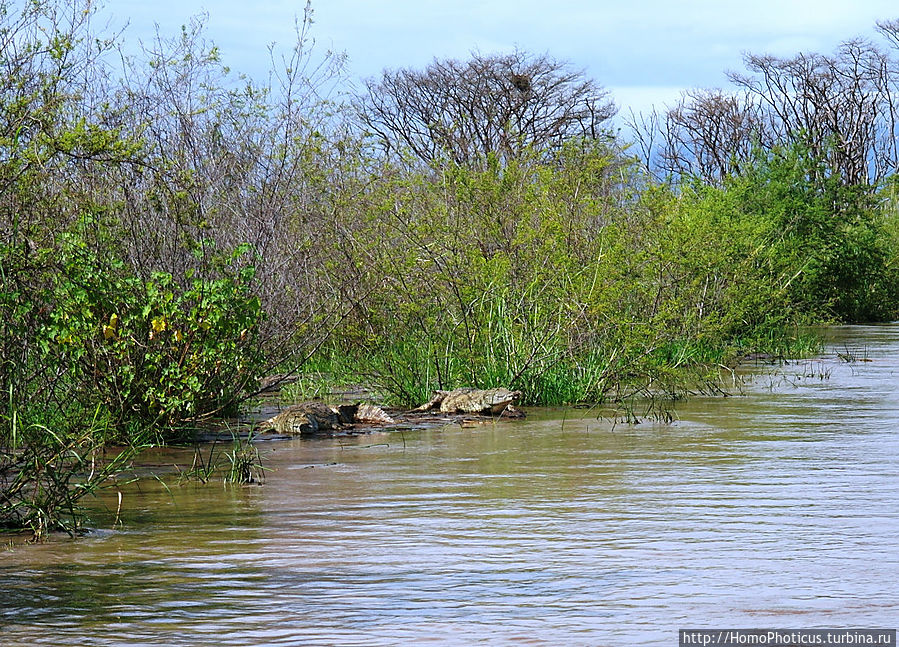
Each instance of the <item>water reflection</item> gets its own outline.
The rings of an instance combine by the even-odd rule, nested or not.
[[[791,364],[756,376],[741,397],[696,399],[679,408],[677,424],[614,425],[586,411],[544,411],[520,422],[349,439],[274,443],[262,448],[270,471],[263,488],[164,488],[147,483],[126,493],[125,528],[76,541],[19,549],[0,555],[2,644],[190,645],[471,643],[476,642],[672,645],[681,626],[897,626],[899,581],[896,458],[899,402],[894,371],[899,357],[899,326],[837,329],[832,353],[816,362]],[[874,361],[846,363],[835,355],[847,348]]]

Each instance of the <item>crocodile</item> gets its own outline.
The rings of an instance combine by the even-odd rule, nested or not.
[[[512,391],[502,387],[483,390],[470,387],[462,387],[450,391],[436,390],[430,401],[411,411],[422,412],[437,408],[444,413],[463,413],[501,415],[520,417],[524,414],[512,406],[523,394],[519,391]]]
[[[346,426],[358,423],[389,424],[396,422],[379,407],[365,403],[330,405],[320,401],[308,401],[288,407],[277,415],[263,422],[261,427],[271,429],[281,434],[308,435],[339,430]]]

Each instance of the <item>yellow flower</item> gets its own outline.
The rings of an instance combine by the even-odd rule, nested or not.
[[[119,321],[118,315],[114,313],[110,316],[108,325],[103,325],[102,328],[103,334],[105,339],[111,339],[115,337],[116,333],[117,325]]]

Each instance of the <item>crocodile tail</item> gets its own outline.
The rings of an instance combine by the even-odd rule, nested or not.
[[[433,397],[427,403],[410,410],[413,412],[425,412],[437,407],[451,391],[438,390],[434,392]]]
[[[396,421],[385,413],[381,407],[367,403],[363,403],[358,406],[355,415],[356,420],[360,422],[379,423],[391,424]]]

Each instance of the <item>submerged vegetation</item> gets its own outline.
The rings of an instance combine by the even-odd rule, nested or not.
[[[171,40],[160,36],[137,57],[116,56],[116,40],[91,31],[91,2],[0,2],[0,511],[0,526],[76,530],[80,520],[77,499],[98,487],[143,446],[183,439],[204,419],[234,412],[257,391],[257,379],[274,370],[325,375],[328,381],[370,385],[396,405],[420,404],[437,388],[506,386],[524,392],[523,404],[598,402],[659,393],[674,397],[714,386],[717,367],[755,350],[787,355],[813,343],[802,327],[813,322],[892,320],[899,310],[899,228],[895,177],[882,172],[895,152],[896,109],[898,62],[872,44],[847,44],[836,57],[809,58],[807,62],[849,73],[848,56],[877,58],[887,70],[881,78],[860,80],[880,92],[870,114],[851,114],[881,136],[867,148],[812,108],[806,124],[782,120],[783,107],[811,86],[797,77],[788,96],[773,95],[754,75],[735,79],[746,94],[697,93],[667,113],[633,125],[635,146],[609,129],[615,107],[598,84],[545,55],[474,56],[470,62],[438,61],[426,69],[386,72],[356,97],[339,95],[342,60],[310,50],[308,11],[291,52],[265,85],[233,76],[196,21]],[[251,443],[237,442],[227,457],[234,482],[260,479],[258,455]],[[750,73],[788,75],[786,62],[749,57]],[[887,23],[880,30],[896,46],[897,26]],[[128,448],[104,458],[108,444]]]

